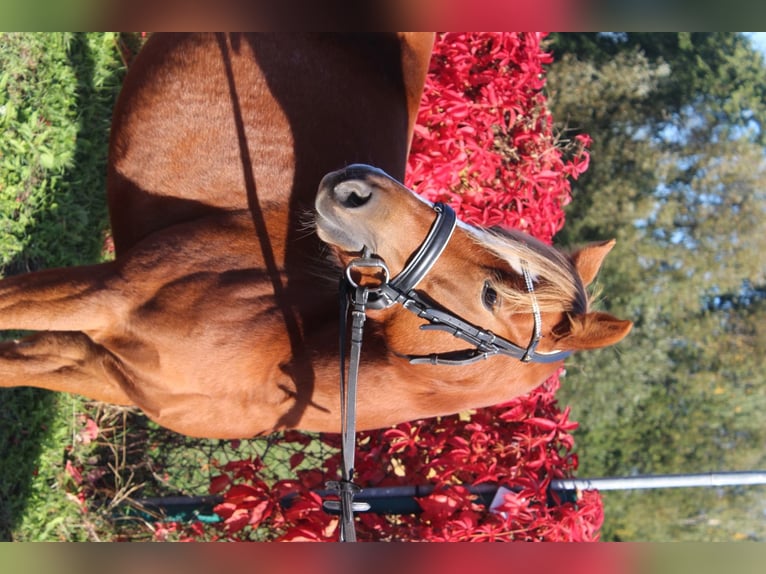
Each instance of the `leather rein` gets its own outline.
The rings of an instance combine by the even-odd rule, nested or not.
[[[369,504],[354,502],[354,497],[361,489],[353,483],[354,463],[356,406],[356,393],[366,309],[384,309],[398,304],[428,322],[419,328],[426,331],[443,331],[471,344],[473,348],[426,355],[402,355],[413,364],[449,365],[453,366],[468,365],[496,355],[506,355],[524,362],[552,363],[566,359],[572,352],[562,351],[543,353],[535,351],[542,337],[542,321],[540,309],[535,295],[533,279],[525,261],[520,264],[527,291],[531,295],[534,327],[529,343],[523,348],[485,329],[475,326],[447,310],[432,305],[415,292],[415,288],[438,260],[453,235],[457,221],[455,211],[447,204],[437,203],[432,206],[437,215],[425,239],[400,273],[392,279],[385,263],[365,248],[361,256],[348,264],[340,283],[340,361],[342,457],[341,480],[327,483],[327,487],[338,492],[339,500],[324,501],[325,509],[340,513],[340,542],[355,542],[354,513],[369,510]],[[376,287],[361,286],[352,278],[352,270],[376,268],[383,274],[383,281]],[[348,323],[349,313],[351,317],[348,377],[345,372]]]

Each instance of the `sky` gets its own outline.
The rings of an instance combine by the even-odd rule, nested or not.
[[[750,32],[745,34],[750,37],[753,43],[754,47],[758,49],[766,56],[766,32]]]

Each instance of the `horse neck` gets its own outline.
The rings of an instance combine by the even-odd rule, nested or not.
[[[399,179],[403,177],[407,151],[430,51],[430,37],[381,35],[371,37],[327,35],[220,34],[216,35],[159,35],[152,37],[133,65],[115,109],[110,147],[109,176],[109,203],[118,254],[159,229],[215,211],[285,209],[288,213],[290,240],[304,236],[302,218],[312,207],[318,183],[326,172],[356,162],[375,164]]]
[[[402,421],[444,415],[506,403],[514,398],[528,393],[543,383],[558,370],[559,365],[535,364],[524,364],[512,358],[496,356],[474,365],[458,366],[411,365],[403,358],[389,354],[367,353],[368,347],[364,347],[364,359],[359,377],[358,404],[359,421],[358,425],[360,430],[385,427]],[[332,415],[328,424],[333,424]]]

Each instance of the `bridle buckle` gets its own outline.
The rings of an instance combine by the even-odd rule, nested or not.
[[[382,270],[383,278],[378,286],[363,286],[374,293],[381,286],[390,283],[390,271],[383,260],[370,254],[369,249],[365,246],[362,256],[351,261],[347,265],[345,269],[345,277],[348,284],[354,289],[362,286],[354,280],[352,272],[356,269],[378,269]]]

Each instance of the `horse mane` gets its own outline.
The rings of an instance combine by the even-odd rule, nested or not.
[[[487,228],[465,226],[471,236],[477,243],[508,263],[517,274],[522,275],[522,261],[525,262],[535,283],[534,293],[541,311],[573,313],[577,314],[586,313],[590,304],[590,298],[581,279],[568,255],[520,231],[497,227]],[[492,281],[492,286],[503,298],[504,304],[510,305],[511,309],[529,309],[532,304],[532,295],[518,286],[510,283],[498,274]]]

